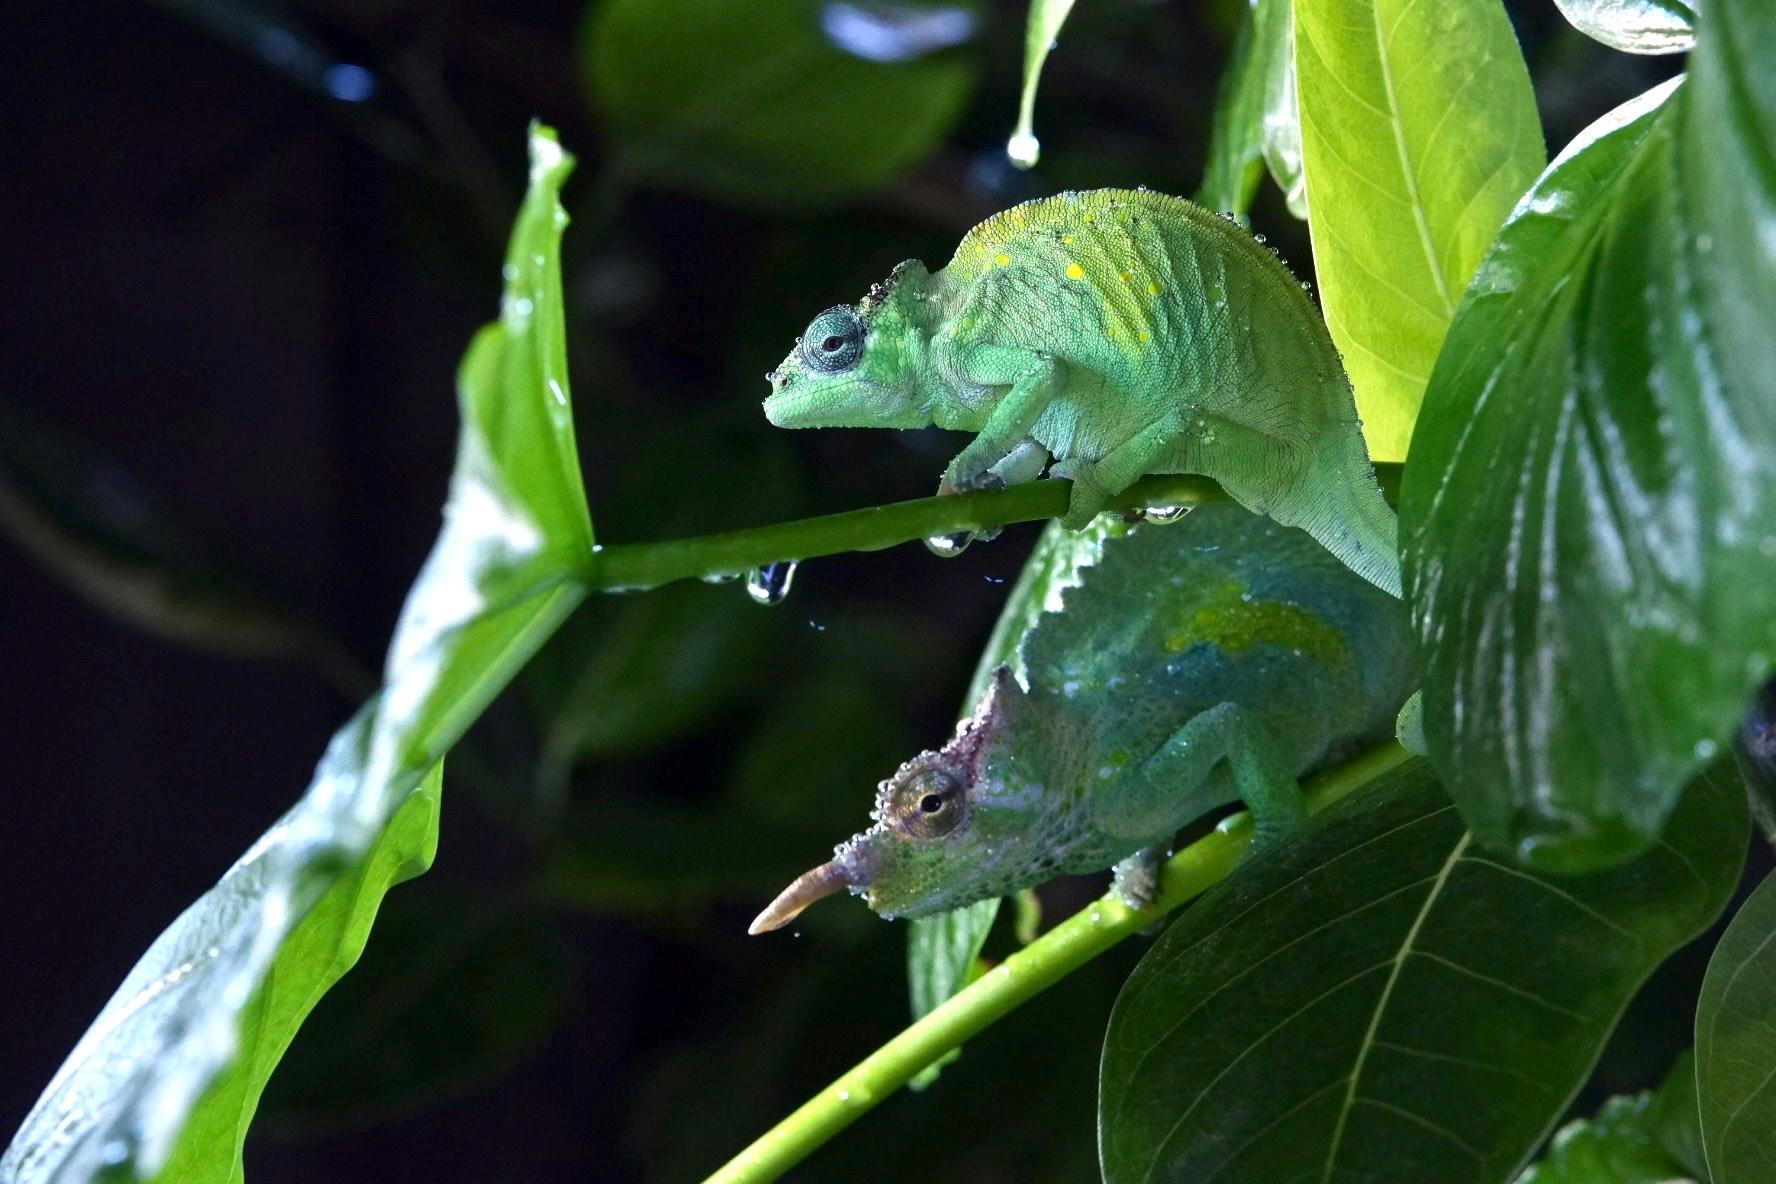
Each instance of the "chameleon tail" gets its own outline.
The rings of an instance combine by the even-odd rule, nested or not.
[[[1383,496],[1367,454],[1358,425],[1354,420],[1334,425],[1322,435],[1303,477],[1271,511],[1276,520],[1305,530],[1357,574],[1398,599],[1402,593],[1395,514]]]

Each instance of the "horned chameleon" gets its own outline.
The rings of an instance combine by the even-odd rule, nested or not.
[[[1224,502],[1200,507],[1177,524],[1138,527],[1103,542],[1098,557],[1062,595],[1059,609],[1038,615],[1018,646],[1023,679],[1001,664],[981,701],[948,742],[909,760],[879,786],[871,827],[836,848],[833,859],[796,879],[752,924],[754,934],[784,925],[815,899],[849,888],[883,916],[918,917],[1032,886],[1059,874],[1117,868],[1117,889],[1134,905],[1149,899],[1161,855],[1181,826],[1236,798],[1251,810],[1259,843],[1275,841],[1305,814],[1296,778],[1349,746],[1386,738],[1419,673],[1403,604],[1353,574],[1304,533]]]
[[[1077,531],[1141,475],[1188,472],[1212,477],[1247,508],[1305,530],[1364,578],[1398,597],[1400,588],[1394,517],[1377,486],[1340,358],[1312,301],[1276,255],[1236,223],[1182,199],[1143,190],[1106,189],[1041,198],[1003,211],[968,231],[948,265],[933,274],[917,259],[901,263],[856,306],[835,306],[815,317],[783,363],[768,376],[773,389],[763,406],[771,423],[783,427],[938,427],[979,433],[946,468],[940,493],[1021,483],[1048,473],[1073,481],[1064,525]]]

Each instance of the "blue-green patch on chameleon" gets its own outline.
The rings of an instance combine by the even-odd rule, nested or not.
[[[833,859],[801,877],[754,922],[754,933],[779,926],[817,898],[848,888],[885,916],[922,916],[1033,886],[1057,875],[1118,867],[1118,884],[1133,903],[1141,903],[1144,872],[1181,827],[1222,805],[1241,799],[1252,810],[1261,841],[1276,837],[1303,814],[1296,778],[1352,745],[1386,737],[1418,674],[1403,604],[1352,573],[1305,534],[1223,502],[1200,508],[1175,525],[1140,527],[1104,542],[1099,560],[1064,594],[1060,610],[1041,614],[1021,642],[1022,681],[1003,665],[976,709],[947,743],[910,760],[879,786],[871,827],[837,848]]]

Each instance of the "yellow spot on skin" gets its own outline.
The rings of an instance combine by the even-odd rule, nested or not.
[[[1151,333],[1147,330],[1140,330],[1139,337],[1141,341],[1146,342],[1151,340]]]
[[[998,254],[995,259],[995,263],[999,266],[1008,266],[1011,262],[1011,257],[1007,254]]]
[[[1075,240],[1075,236],[1071,234],[1064,234],[1061,241],[1065,244],[1072,244]]]
[[[1066,274],[1069,279],[1075,280],[1079,280],[1083,278],[1085,273],[1083,267],[1076,262],[1071,262],[1066,269]]]
[[[1134,278],[1133,272],[1126,270],[1120,272],[1120,279],[1124,282],[1132,282]]]
[[[1327,663],[1342,661],[1346,655],[1345,641],[1335,627],[1295,605],[1281,601],[1247,600],[1247,589],[1236,583],[1229,583],[1215,589],[1206,602],[1164,638],[1165,649],[1175,653],[1204,642],[1227,652],[1241,651],[1261,642],[1300,652]]]
[[[1156,281],[1149,281],[1147,288],[1150,294],[1156,296],[1160,295],[1163,290],[1162,285]]]

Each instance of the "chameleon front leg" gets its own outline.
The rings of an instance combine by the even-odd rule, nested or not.
[[[976,438],[957,455],[944,474],[938,492],[949,493],[990,484],[992,479],[1007,480],[1006,463],[1016,455],[1020,458],[1009,467],[1019,475],[1027,472],[1031,454],[1025,445],[1041,450],[1029,436],[1035,424],[1064,386],[1066,364],[1051,355],[1017,347],[977,345],[969,349],[966,373],[969,380],[986,385],[1009,385],[1009,389],[997,402]]]
[[[1101,819],[1108,834],[1128,836],[1144,846],[1116,866],[1116,887],[1130,907],[1145,907],[1156,890],[1157,850],[1174,832],[1223,800],[1210,776],[1223,761],[1237,795],[1253,816],[1255,826],[1254,851],[1270,846],[1302,823],[1306,817],[1305,801],[1274,736],[1239,705],[1225,701],[1185,722],[1155,753],[1124,777]],[[1125,883],[1136,891],[1123,891]]]

